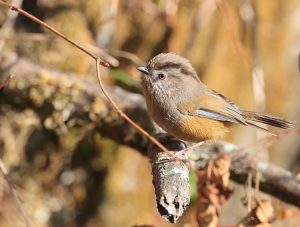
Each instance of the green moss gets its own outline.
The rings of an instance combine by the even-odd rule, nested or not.
[[[124,84],[129,86],[133,84],[131,77],[126,72],[122,70],[114,70],[112,74],[113,77],[118,81]]]
[[[197,177],[195,172],[191,171],[190,171],[189,175],[190,187],[191,200],[191,204],[192,204],[196,201],[197,197]]]
[[[99,154],[97,161],[99,163],[95,163],[100,166],[98,167],[103,167],[108,166],[115,160],[116,154],[116,153],[118,146],[113,140],[106,138],[100,137],[102,136],[98,133],[95,133],[94,135],[94,139],[95,145]]]

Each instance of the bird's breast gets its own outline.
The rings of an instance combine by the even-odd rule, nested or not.
[[[196,116],[186,116],[179,121],[177,127],[178,125],[177,130],[174,130],[174,136],[175,136],[180,139],[192,142],[199,142],[207,140],[213,140],[223,138],[227,130],[223,122],[218,121],[205,118],[203,118]]]
[[[166,131],[168,132],[170,127],[172,127],[177,124],[177,122],[181,119],[180,112],[177,110],[176,106],[171,98],[168,94],[168,92],[164,93],[164,95],[154,94],[150,94],[149,92],[145,91],[144,90],[144,95],[146,100],[147,108],[150,115],[157,124]]]

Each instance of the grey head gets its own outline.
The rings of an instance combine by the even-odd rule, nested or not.
[[[138,67],[137,69],[143,73],[142,82],[145,91],[154,95],[159,95],[170,94],[170,92],[173,96],[176,92],[180,92],[187,89],[191,83],[201,83],[197,76],[197,75],[191,64],[187,59],[180,56],[174,53],[161,53],[156,56],[149,61],[146,67]]]

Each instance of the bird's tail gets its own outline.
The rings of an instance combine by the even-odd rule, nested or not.
[[[251,111],[244,111],[243,109],[242,115],[246,120],[247,124],[248,124],[254,127],[264,130],[269,131],[263,127],[257,124],[257,122],[266,125],[274,126],[275,127],[285,129],[293,128],[295,126],[295,122],[290,121],[277,117],[269,115]]]

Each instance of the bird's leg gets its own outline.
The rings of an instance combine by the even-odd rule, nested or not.
[[[205,141],[199,142],[189,147],[188,148],[186,144],[184,141],[180,140],[169,134],[163,133],[159,133],[154,137],[161,143],[168,148],[168,150],[174,154],[174,157],[171,157],[165,154],[160,156],[160,161],[183,161],[187,161],[183,155],[188,151],[192,149],[202,145]],[[148,149],[148,156],[150,157],[155,154],[156,156],[156,152],[150,152],[153,148],[154,144],[151,144]]]
[[[195,148],[200,146],[204,144],[204,141],[200,141],[202,142],[199,142],[191,146],[181,150],[174,154],[176,155],[173,156],[177,157],[180,156],[184,154],[188,151]]]
[[[182,161],[181,158],[177,157],[176,158],[176,153],[182,150],[185,150],[187,147],[186,143],[184,141],[180,140],[169,134],[165,133],[159,133],[155,135],[155,138],[167,148],[173,155],[173,157],[170,156],[165,153],[161,155],[159,155],[162,162],[163,161],[171,161],[175,159],[175,161]],[[155,155],[158,153],[150,151],[156,146],[151,143],[148,148],[148,156],[151,157],[154,153]]]

